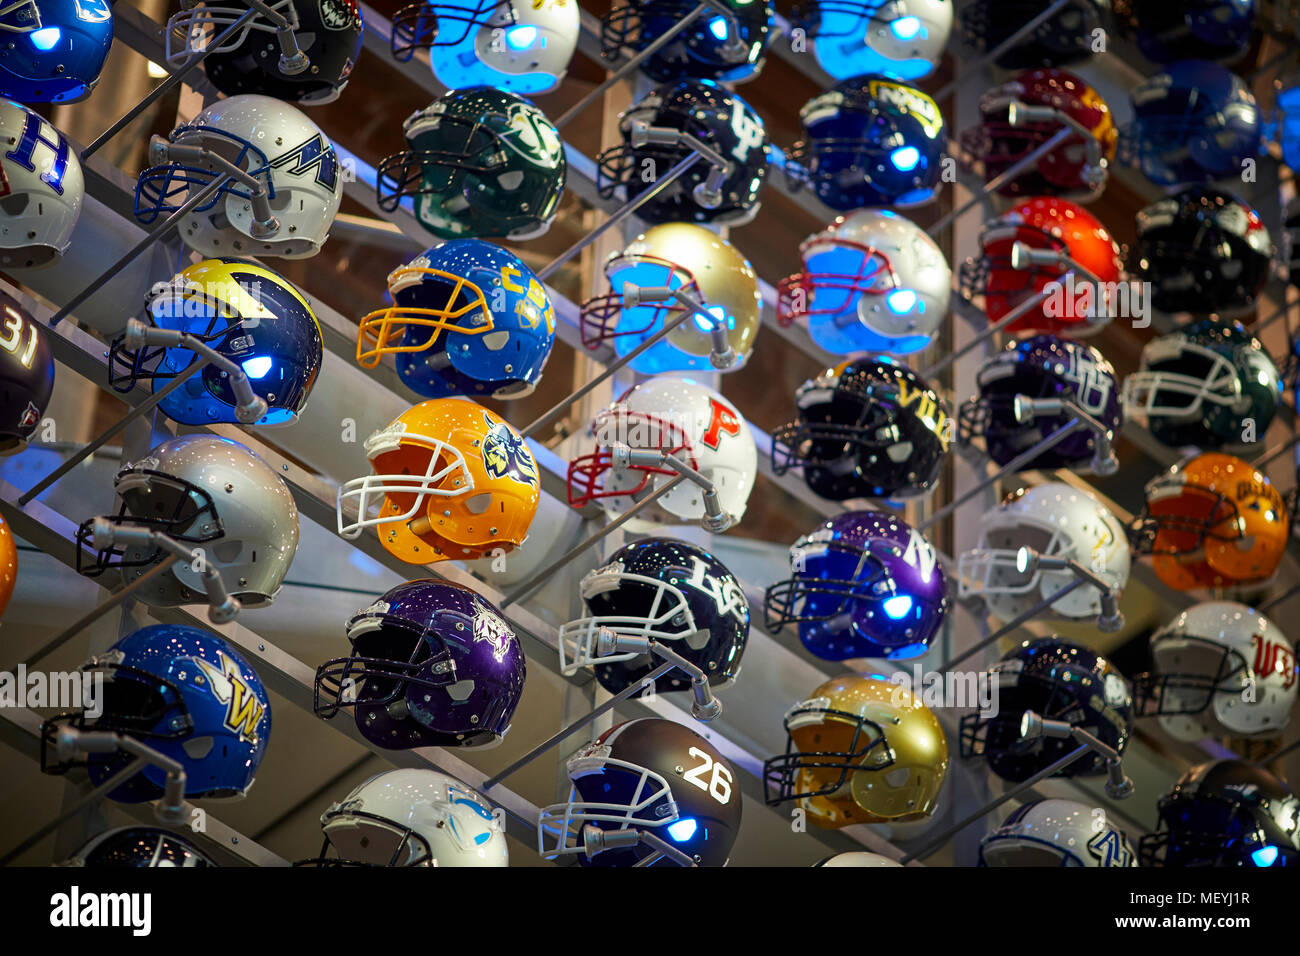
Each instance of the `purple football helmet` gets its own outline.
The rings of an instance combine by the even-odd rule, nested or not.
[[[769,587],[765,595],[765,615],[768,628],[778,631],[788,623],[798,623],[800,639],[811,653],[828,660],[859,658],[907,659],[924,653],[941,627],[949,606],[945,577],[931,543],[902,520],[884,511],[858,511],[841,514],[797,541],[791,550],[792,577]]]
[[[960,409],[958,437],[963,444],[982,434],[989,457],[1003,467],[1074,418],[1069,408],[1049,413],[1033,412],[1023,401],[1017,416],[1017,398],[1042,399],[1070,399],[1107,427],[1113,439],[1122,427],[1120,389],[1112,366],[1096,348],[1046,333],[1009,343],[1005,349],[988,360],[977,373],[978,396],[972,398]],[[1024,465],[1021,470],[1087,466],[1095,456],[1093,432],[1080,428]]]
[[[395,587],[350,620],[346,631],[353,648],[351,656],[327,661],[318,668],[315,683],[315,713],[331,719],[342,707],[352,707],[359,731],[368,739],[391,750],[424,746],[479,747],[498,744],[508,730],[525,682],[525,657],[513,629],[495,607],[467,587],[435,580],[414,580]]]

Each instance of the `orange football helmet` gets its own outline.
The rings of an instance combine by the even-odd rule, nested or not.
[[[1290,536],[1290,515],[1284,499],[1263,473],[1239,458],[1221,453],[1205,453],[1175,467],[1148,483],[1144,508],[1134,525],[1133,546],[1137,553],[1151,554],[1156,575],[1169,586],[1181,591],[1262,583],[1276,574]]]
[[[522,437],[511,425],[477,403],[462,399],[433,399],[412,407],[364,442],[373,474],[346,482],[339,488],[336,505],[339,534],[346,538],[357,538],[365,527],[375,526],[381,543],[393,555],[408,563],[422,564],[451,559],[475,559],[490,555],[498,548],[509,553],[523,543],[536,512],[540,494],[540,472]]]
[[[0,517],[0,614],[2,616],[10,601],[16,584],[18,568],[18,555],[14,538],[6,522]]]

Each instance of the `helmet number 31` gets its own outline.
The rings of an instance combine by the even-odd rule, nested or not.
[[[715,762],[709,754],[697,747],[691,747],[688,752],[690,757],[703,761],[699,765],[684,773],[684,779],[700,789],[709,793],[715,800],[724,805],[728,803],[732,794],[732,777],[729,769],[720,762]],[[707,784],[702,777],[712,771],[710,779]]]

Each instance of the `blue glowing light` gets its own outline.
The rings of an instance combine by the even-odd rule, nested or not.
[[[890,29],[897,38],[906,41],[914,38],[921,32],[921,22],[916,16],[903,16],[891,22]]]
[[[273,366],[273,359],[268,356],[259,356],[243,361],[242,367],[246,375],[251,379],[260,379],[266,376]]]
[[[1266,845],[1252,852],[1251,857],[1256,866],[1265,867],[1271,866],[1276,860],[1278,856],[1278,847],[1271,845]]]
[[[687,841],[693,837],[697,829],[697,822],[692,818],[683,818],[671,824],[667,827],[667,831],[671,839],[679,843]]]
[[[704,332],[710,332],[716,327],[715,323],[698,313],[694,313],[693,319],[697,327]],[[704,310],[716,319],[717,324],[727,325],[727,317],[724,310],[721,306],[713,306]]]
[[[38,50],[47,51],[53,48],[61,40],[61,29],[55,25],[31,32],[30,37],[33,44]]]
[[[908,595],[896,595],[885,600],[882,606],[887,616],[895,620],[901,619],[911,611],[913,604],[912,598]]]
[[[728,33],[728,29],[726,19],[720,16],[709,21],[708,26],[710,32],[717,40],[726,40]]]
[[[920,151],[914,146],[901,146],[891,152],[890,157],[891,162],[898,170],[906,172],[914,169],[920,161]]]
[[[913,290],[902,289],[890,292],[886,298],[886,302],[890,310],[896,314],[905,314],[911,312],[917,304],[917,295]]]
[[[518,25],[508,30],[506,34],[506,44],[515,50],[524,50],[530,48],[536,40],[537,34],[537,27],[528,25]]]

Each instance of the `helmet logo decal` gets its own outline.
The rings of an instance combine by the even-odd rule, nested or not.
[[[734,437],[740,435],[741,423],[740,418],[732,411],[715,398],[709,397],[710,421],[701,439],[701,443],[706,447],[712,450],[718,450],[722,434],[726,434]]]
[[[499,664],[503,661],[513,639],[513,633],[507,624],[496,614],[480,603],[476,602],[476,611],[473,623],[473,638],[475,643],[486,642],[491,646],[493,657]]]
[[[530,103],[510,103],[507,113],[507,132],[503,140],[518,153],[542,168],[553,169],[560,165],[562,158],[562,146],[556,130],[543,113]]]
[[[333,192],[337,190],[338,174],[337,156],[332,146],[326,142],[322,134],[316,133],[310,139],[280,155],[269,163],[270,168],[276,169],[293,164],[287,171],[288,175],[299,177],[314,169],[316,182]]]
[[[929,583],[937,564],[937,555],[932,545],[918,532],[914,529],[909,529],[909,541],[903,555],[904,562],[919,570],[923,581]]]
[[[22,134],[14,148],[4,153],[5,157],[30,172],[36,172],[34,156],[37,145],[42,145],[52,152],[53,156],[38,177],[58,195],[63,195],[62,181],[71,158],[70,145],[58,130],[50,126],[54,138],[49,138],[44,131],[48,124],[36,113],[27,110]]]
[[[350,0],[319,0],[319,8],[321,20],[327,29],[336,31],[348,29],[355,21],[357,17],[357,9]]]
[[[40,421],[40,411],[35,404],[29,401],[17,424],[19,428],[35,427]]]
[[[869,95],[902,111],[915,117],[921,124],[924,131],[929,138],[937,139],[943,130],[943,119],[937,105],[930,97],[918,90],[908,86],[883,80],[872,80],[869,84]]]
[[[1131,865],[1132,852],[1119,832],[1112,827],[1106,827],[1091,838],[1087,845],[1089,851],[1102,867],[1127,867]]]
[[[739,161],[745,162],[751,149],[762,147],[765,139],[765,131],[761,120],[754,116],[737,97],[732,97],[731,128],[738,141],[731,151],[731,155]]]
[[[915,405],[914,413],[940,440],[943,450],[947,452],[949,444],[948,416],[936,400],[932,392],[923,386],[910,384],[905,378],[899,378],[897,383],[898,395],[898,403],[902,409]]]
[[[258,729],[264,715],[265,709],[242,675],[238,664],[224,652],[218,651],[221,667],[217,666],[201,658],[191,658],[207,678],[209,690],[218,701],[227,705],[224,726],[256,744],[259,737]]]
[[[1251,643],[1255,650],[1254,673],[1261,679],[1277,673],[1283,680],[1282,688],[1287,691],[1294,685],[1297,679],[1296,659],[1290,648],[1282,642],[1266,640],[1262,635],[1256,634],[1251,636]]]
[[[683,582],[709,596],[714,602],[720,614],[730,614],[743,623],[748,622],[748,604],[742,589],[733,577],[721,577],[709,574],[707,565],[700,557],[692,555],[692,574]]]
[[[105,0],[75,0],[76,12],[78,19],[92,23],[104,22],[111,19],[111,9]]]
[[[482,461],[487,474],[494,479],[508,477],[517,482],[531,486],[538,484],[537,467],[522,438],[504,421],[496,422],[485,412],[483,416],[489,430],[483,441]]]
[[[1080,405],[1087,411],[1095,415],[1104,411],[1110,398],[1112,377],[1103,373],[1092,355],[1081,349],[1069,349],[1070,359],[1068,368],[1063,372],[1063,377],[1075,385],[1075,393]]]

